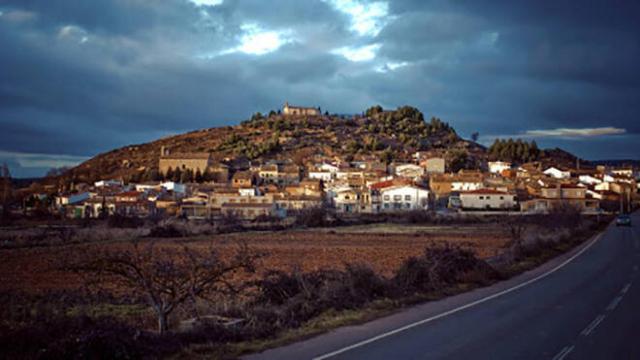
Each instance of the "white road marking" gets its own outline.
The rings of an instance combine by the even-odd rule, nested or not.
[[[573,351],[574,347],[575,346],[566,346],[568,347],[564,347],[556,356],[554,356],[552,360],[563,360],[567,355]]]
[[[613,311],[618,305],[622,299],[622,296],[617,296],[619,297],[614,298],[611,303],[607,306],[606,310],[609,311]]]
[[[590,323],[581,333],[581,335],[585,336],[589,336],[596,328],[605,318],[605,316],[604,315],[600,315]]]
[[[359,342],[331,352],[312,358],[315,360],[324,360],[382,339],[405,331],[410,329],[445,317],[488,301],[502,296],[522,288],[545,278],[561,269],[581,255],[596,243],[601,238],[604,233],[599,233],[594,239],[578,252],[551,270],[525,282],[510,288],[477,300],[434,316],[421,320],[381,334]]]
[[[625,285],[621,291],[622,294],[626,294],[628,291],[631,285],[631,282]]]

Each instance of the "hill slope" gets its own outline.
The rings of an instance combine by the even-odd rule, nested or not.
[[[383,161],[409,161],[416,151],[428,151],[447,158],[454,168],[475,167],[488,158],[484,147],[474,142],[462,139],[450,125],[436,118],[425,121],[422,113],[413,107],[405,106],[392,111],[384,111],[379,105],[369,109],[361,116],[347,117],[334,115],[316,116],[284,116],[276,114],[266,117],[257,114],[238,125],[200,130],[164,138],[148,143],[123,147],[97,156],[68,171],[60,177],[46,179],[46,183],[90,182],[100,179],[112,178],[134,181],[146,180],[148,172],[157,171],[162,146],[174,153],[209,152],[218,160],[230,162],[235,158],[260,159],[289,159],[301,165],[314,156],[338,157],[348,160],[366,157],[375,157]]]

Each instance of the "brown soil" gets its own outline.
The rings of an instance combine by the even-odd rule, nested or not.
[[[347,263],[365,263],[382,274],[388,276],[408,257],[418,255],[431,243],[442,243],[447,242],[471,249],[480,257],[485,258],[497,255],[503,248],[507,240],[506,234],[488,226],[484,228],[472,228],[466,229],[459,227],[429,229],[410,233],[381,233],[351,232],[347,229],[314,231],[257,232],[178,239],[158,239],[161,246],[173,247],[186,246],[203,249],[212,245],[218,248],[223,256],[232,254],[240,243],[246,242],[251,249],[268,253],[261,261],[258,271],[275,269],[289,271],[296,268],[306,271],[324,268],[341,268]],[[106,244],[90,244],[0,250],[0,291],[13,290],[21,290],[32,293],[38,293],[50,290],[73,289],[80,287],[83,282],[76,275],[57,269],[62,258],[72,257],[87,251],[95,251],[96,247],[115,247],[127,246],[119,241]]]

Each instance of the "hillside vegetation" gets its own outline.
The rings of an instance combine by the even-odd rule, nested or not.
[[[114,178],[130,181],[140,181],[149,180],[149,174],[156,174],[162,146],[174,153],[210,152],[217,160],[231,163],[235,159],[241,158],[250,160],[287,159],[301,165],[316,155],[341,158],[348,161],[356,159],[377,159],[387,163],[395,161],[410,161],[415,151],[426,151],[446,158],[451,169],[478,168],[483,161],[499,159],[514,161],[534,161],[547,155],[533,144],[510,140],[493,146],[489,151],[475,142],[462,139],[451,125],[435,117],[427,121],[419,110],[410,106],[404,106],[388,111],[379,106],[373,106],[360,115],[350,117],[326,114],[322,116],[286,116],[272,112],[267,117],[258,113],[239,125],[205,129],[168,137],[144,144],[127,146],[99,155],[60,175],[46,179],[48,183],[92,182],[99,179]]]

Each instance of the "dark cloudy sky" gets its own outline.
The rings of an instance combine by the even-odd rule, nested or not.
[[[376,103],[391,108],[407,103],[451,123],[464,137],[477,130],[486,144],[498,136],[521,136],[535,139],[544,146],[561,146],[587,159],[640,157],[640,1],[480,0],[437,1],[417,0],[361,1],[357,0],[0,0],[0,161],[8,161],[15,176],[41,175],[50,166],[69,165],[113,148],[199,128],[235,124],[256,112],[278,108],[286,100],[296,104],[318,106],[335,113],[357,113]]]

